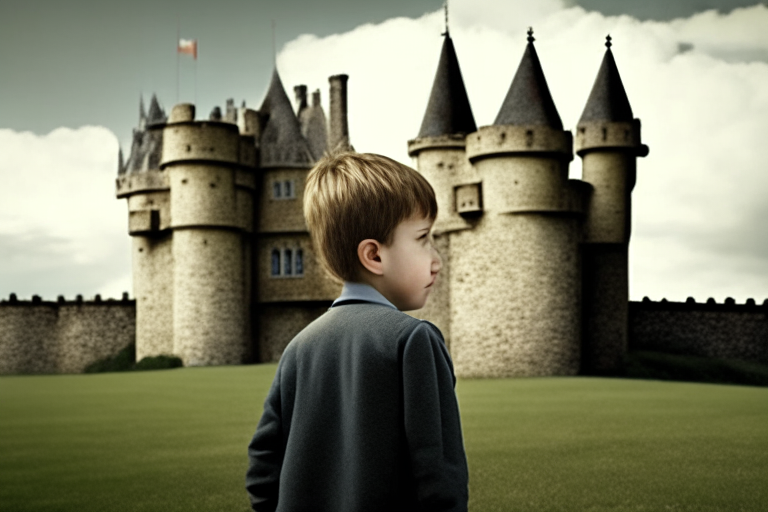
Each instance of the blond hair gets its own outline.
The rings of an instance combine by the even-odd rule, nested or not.
[[[316,255],[323,268],[335,279],[341,281],[357,281],[360,267],[357,251],[358,245],[363,239],[373,239],[390,246],[396,225],[416,214],[434,221],[437,215],[437,204],[434,192],[427,180],[415,170],[382,155],[362,153],[345,152],[324,156],[310,172],[306,181],[303,206],[305,218],[311,234]]]

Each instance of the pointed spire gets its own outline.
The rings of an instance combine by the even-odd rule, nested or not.
[[[299,121],[294,112],[279,75],[275,67],[268,91],[260,108],[261,116],[267,116],[267,120],[261,140],[262,144],[262,149],[261,153],[262,165],[276,165],[280,164],[297,165],[311,165],[312,159],[307,142],[302,135]]]
[[[161,124],[166,122],[166,117],[164,112],[159,105],[157,98],[155,94],[153,94],[151,101],[147,118],[147,125]]]
[[[477,129],[466,91],[452,40],[446,29],[443,45],[428,104],[418,137],[433,137],[451,134],[464,134],[473,132]]]
[[[500,110],[493,125],[543,125],[562,130],[563,126],[559,115],[552,99],[537,53],[533,44],[534,40],[532,27],[528,29],[528,43],[516,73]]]
[[[143,94],[140,94],[139,117],[138,130],[145,130],[147,122],[147,119],[145,107],[143,99]]]
[[[593,121],[626,122],[631,122],[634,117],[611,50],[611,36],[607,35],[605,44],[606,48],[605,54],[579,123]]]
[[[124,162],[124,157],[122,149],[123,148],[119,148],[118,159],[118,175],[126,173],[125,172],[126,168]]]

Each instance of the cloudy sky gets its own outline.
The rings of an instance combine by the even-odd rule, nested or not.
[[[130,249],[125,202],[114,198],[118,148],[129,149],[131,130],[137,124],[139,96],[156,94],[167,110],[178,101],[196,101],[201,118],[230,97],[258,108],[273,68],[272,19],[276,26],[277,67],[287,88],[300,83],[321,91],[327,109],[327,76],[348,73],[351,139],[357,150],[384,153],[410,164],[405,144],[418,133],[439,55],[444,21],[440,0],[324,0],[320,1],[258,0],[105,2],[101,0],[65,0],[42,2],[4,0],[0,6],[0,297],[15,291],[21,298],[103,294],[108,297],[130,290]],[[451,0],[450,25],[477,125],[493,123],[525,47],[525,29],[533,25],[537,49],[555,102],[566,129],[574,130],[603,57],[605,34],[612,34],[614,52],[635,116],[642,120],[644,142],[650,146],[650,156],[639,161],[637,185],[633,195],[633,234],[630,257],[630,298],[683,300],[768,299],[768,149],[768,7],[753,1],[725,0],[580,0]],[[199,39],[199,60],[176,59],[177,29],[183,38]],[[571,178],[581,177],[578,157],[571,166]]]

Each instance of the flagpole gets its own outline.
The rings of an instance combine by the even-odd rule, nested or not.
[[[179,77],[180,73],[179,54],[180,29],[180,16],[181,15],[177,14],[177,35],[175,44],[176,46],[176,72],[177,70],[176,77],[176,104],[180,103],[179,102],[179,81],[180,81]]]

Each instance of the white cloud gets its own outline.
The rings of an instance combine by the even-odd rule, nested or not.
[[[633,197],[633,237],[631,247],[631,291],[633,300],[647,295],[655,299],[715,298],[762,299],[768,296],[768,238],[764,192],[768,187],[768,154],[763,150],[768,134],[768,10],[762,4],[724,14],[710,11],[670,22],[642,22],[627,16],[609,17],[558,1],[452,0],[451,29],[477,124],[492,124],[523,53],[528,25],[534,27],[537,50],[564,125],[573,130],[583,109],[604,52],[603,39],[608,32],[613,36],[613,50],[635,115],[642,120],[644,141],[652,148],[649,156],[638,163],[638,180]],[[130,239],[126,232],[126,204],[114,198],[118,145],[114,134],[102,127],[85,127],[75,130],[62,128],[43,136],[0,129],[0,297],[13,291],[23,296],[73,294],[116,296],[130,287]],[[425,110],[439,54],[445,18],[441,10],[416,19],[398,18],[324,38],[304,35],[285,45],[277,60],[286,89],[300,83],[321,89],[327,110],[328,75],[349,73],[349,117],[352,142],[359,151],[382,152],[409,164],[406,141],[416,136]],[[572,163],[572,177],[580,176],[579,158]]]
[[[5,297],[12,291],[25,298],[37,293],[49,300],[60,294],[71,296],[81,293],[87,297],[100,292],[106,297],[118,295],[127,288],[118,289],[113,284],[125,285],[125,277],[130,275],[130,241],[127,235],[125,204],[115,198],[118,143],[113,133],[102,127],[85,126],[79,129],[59,128],[44,136],[4,129],[0,131],[0,240],[0,253],[5,264],[0,272],[0,294]]]
[[[712,296],[720,301],[729,295],[739,300],[768,297],[768,244],[753,243],[754,239],[768,239],[764,223],[763,194],[768,188],[768,154],[761,150],[768,137],[768,62],[759,59],[768,53],[768,8],[760,5],[723,14],[708,12],[670,22],[642,22],[627,16],[610,17],[554,1],[536,3],[524,2],[454,0],[451,4],[451,29],[477,125],[492,124],[523,53],[527,27],[533,25],[537,51],[564,126],[574,129],[588,96],[604,52],[604,36],[610,32],[614,45],[612,49],[636,117],[643,121],[643,139],[651,148],[650,156],[639,161],[637,185],[633,197],[633,238],[631,246],[631,297],[682,300],[691,295],[700,300]],[[416,136],[425,109],[439,54],[443,24],[442,11],[416,19],[393,19],[379,25],[365,25],[347,33],[323,38],[304,36],[286,45],[278,56],[278,66],[287,89],[300,82],[323,91],[327,108],[327,76],[343,72],[349,74],[349,110],[351,139],[357,150],[384,153],[409,164],[406,141]],[[572,176],[580,177],[579,158],[572,163]],[[693,46],[681,53],[681,42]]]

